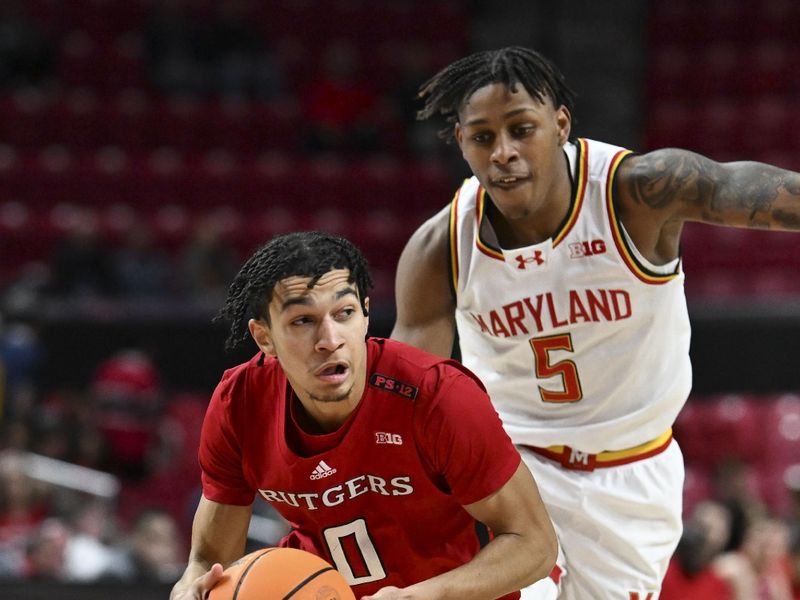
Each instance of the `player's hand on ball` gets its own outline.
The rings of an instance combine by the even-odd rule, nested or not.
[[[375,594],[368,596],[363,596],[360,600],[411,600],[415,598],[414,594],[410,593],[405,589],[399,588],[392,586],[389,586],[379,589]]]
[[[209,592],[223,576],[223,568],[221,564],[215,563],[210,570],[196,579],[187,587],[181,590],[174,590],[172,595],[170,596],[170,600],[205,600]]]

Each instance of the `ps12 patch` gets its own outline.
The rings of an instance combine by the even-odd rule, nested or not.
[[[382,374],[374,373],[370,379],[370,385],[377,388],[391,392],[412,400],[416,398],[418,392],[418,388],[409,384],[400,381],[396,379]]]

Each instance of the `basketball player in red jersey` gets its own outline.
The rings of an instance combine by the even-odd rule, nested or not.
[[[232,284],[220,316],[231,322],[228,348],[254,338],[260,352],[249,361],[226,371],[212,398],[204,421],[199,454],[204,492],[195,516],[188,567],[170,595],[172,600],[201,600],[220,578],[223,567],[243,555],[254,496],[259,495],[279,511],[293,527],[280,545],[308,550],[330,561],[347,579],[357,597],[491,599],[505,595],[515,598],[518,590],[551,573],[557,552],[555,533],[533,479],[507,435],[481,383],[461,365],[390,340],[367,338],[369,274],[362,254],[346,240],[316,231],[279,237],[266,244],[246,262]],[[479,522],[490,528],[492,539],[481,549]]]

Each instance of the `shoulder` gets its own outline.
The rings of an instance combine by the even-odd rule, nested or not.
[[[391,375],[418,384],[423,381],[427,372],[445,359],[402,342],[385,338],[370,338],[368,343],[376,350],[376,358],[370,370],[371,374],[379,372],[386,375]]]
[[[409,239],[403,252],[404,257],[416,260],[428,261],[433,256],[446,254],[448,249],[450,213],[450,205],[447,205],[433,216],[419,226]]]
[[[479,378],[459,362],[433,354],[396,340],[380,338],[370,338],[369,342],[378,349],[379,355],[371,370],[371,374],[378,373],[394,376],[404,381],[415,383],[426,396],[434,396],[444,388],[450,387],[454,383],[459,382],[466,387],[473,387],[477,390],[486,391]]]
[[[398,322],[409,324],[427,323],[441,316],[449,315],[453,305],[449,243],[449,207],[445,207],[421,225],[412,235],[402,252],[397,265],[395,290],[398,316]],[[421,290],[425,290],[425,302],[418,301]]]
[[[478,180],[473,176],[463,181],[456,192],[451,202],[446,205],[434,215],[421,224],[410,238],[403,254],[412,253],[422,259],[439,254],[446,254],[448,251],[452,213],[457,209],[461,211],[470,206],[474,207],[476,195],[480,187]]]
[[[267,385],[274,381],[274,376],[279,366],[276,359],[258,353],[246,362],[225,370],[214,392],[214,399],[223,404],[231,404],[235,402],[243,402],[248,395],[246,391],[253,386],[260,387]]]

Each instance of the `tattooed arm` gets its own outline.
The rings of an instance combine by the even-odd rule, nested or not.
[[[800,230],[800,174],[762,163],[750,162],[719,163],[692,152],[675,149],[664,149],[629,158],[621,165],[617,176],[615,201],[626,229],[645,256],[657,263],[666,261],[677,256],[678,241],[683,221],[697,221],[731,226],[782,230]]]

